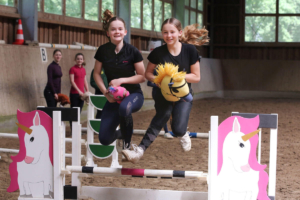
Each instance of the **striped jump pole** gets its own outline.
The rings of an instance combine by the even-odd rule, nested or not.
[[[78,173],[84,173],[101,175],[106,176],[124,176],[139,177],[152,178],[173,179],[195,179],[206,178],[208,174],[201,172],[203,171],[191,171],[169,170],[165,170],[143,169],[121,168],[94,167],[78,166],[66,166],[66,169],[61,171],[63,174]]]

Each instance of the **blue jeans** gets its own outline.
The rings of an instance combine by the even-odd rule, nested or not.
[[[99,140],[101,144],[106,145],[113,143],[116,139],[120,138],[120,131],[116,131],[117,126],[120,124],[121,133],[122,137],[126,144],[130,144],[133,131],[133,122],[131,114],[138,111],[142,107],[144,100],[143,94],[140,92],[131,94],[123,100],[120,104],[116,103],[111,103],[107,101],[102,111],[101,122],[99,133]]]
[[[192,106],[192,102],[179,101],[175,102],[170,102],[166,100],[163,96],[159,88],[153,88],[153,96],[155,103],[156,114],[153,118],[139,146],[146,150],[151,144],[155,140],[163,126],[166,124],[172,114],[172,120],[171,125],[172,131],[176,137],[182,137],[186,132],[190,113]]]

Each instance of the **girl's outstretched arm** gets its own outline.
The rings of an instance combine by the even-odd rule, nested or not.
[[[109,85],[114,86],[119,86],[123,84],[136,84],[144,82],[145,80],[144,74],[145,70],[144,66],[143,61],[139,61],[141,62],[134,63],[135,70],[137,74],[131,77],[125,78],[120,78],[112,80],[109,84]]]
[[[190,66],[190,69],[191,73],[187,74],[186,75],[186,81],[189,83],[196,83],[200,81],[200,63],[198,60],[196,63]]]

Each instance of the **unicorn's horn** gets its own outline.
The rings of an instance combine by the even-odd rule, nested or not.
[[[245,141],[245,142],[251,138],[259,132],[260,132],[261,129],[259,129],[255,131],[250,133],[243,136],[242,137],[243,141]]]
[[[29,128],[25,126],[18,123],[16,123],[17,126],[30,135],[32,133],[32,129]]]

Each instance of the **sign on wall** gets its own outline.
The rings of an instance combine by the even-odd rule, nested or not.
[[[47,62],[47,55],[46,48],[40,48],[42,62]]]

